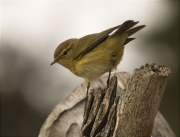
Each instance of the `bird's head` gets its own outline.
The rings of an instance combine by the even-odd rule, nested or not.
[[[76,40],[77,39],[71,39],[67,40],[61,43],[56,49],[54,53],[54,61],[49,65],[52,65],[56,63],[58,63],[67,68],[70,70],[71,70],[72,64],[73,53],[74,47]]]

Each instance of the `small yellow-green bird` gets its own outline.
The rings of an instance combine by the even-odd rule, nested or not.
[[[52,66],[55,62],[60,64],[68,69],[74,74],[85,79],[87,83],[87,96],[90,85],[90,82],[95,79],[107,72],[109,72],[109,76],[107,81],[107,85],[109,83],[110,75],[112,70],[115,69],[121,60],[123,55],[124,49],[124,45],[125,45],[136,38],[129,38],[131,35],[135,33],[141,29],[145,27],[145,25],[138,26],[133,28],[138,22],[134,22],[133,20],[130,20],[126,21],[121,25],[108,29],[99,33],[91,34],[78,39],[76,38],[70,39],[63,42],[57,47],[54,53],[54,60],[51,64]]]

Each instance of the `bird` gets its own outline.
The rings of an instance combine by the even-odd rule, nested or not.
[[[110,28],[101,32],[87,35],[80,38],[72,38],[65,41],[58,45],[59,46],[55,49],[54,56],[54,60],[50,65],[57,63],[63,66],[68,69],[74,74],[77,76],[84,78],[87,84],[87,87],[86,96],[88,96],[88,92],[90,87],[90,82],[91,82],[107,72],[109,72],[109,75],[107,81],[107,87],[109,84],[111,72],[111,71],[115,70],[122,59],[124,51],[125,45],[127,44],[131,41],[135,39],[130,37],[132,35],[146,26],[147,25],[142,25],[135,27],[134,26],[140,22],[138,21],[134,22],[133,20],[128,20],[126,21],[120,25]]]

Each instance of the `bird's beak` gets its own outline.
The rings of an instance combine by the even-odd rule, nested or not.
[[[59,61],[59,58],[56,58],[50,65],[50,66],[54,64]]]
[[[56,63],[55,59],[50,65],[50,66]]]

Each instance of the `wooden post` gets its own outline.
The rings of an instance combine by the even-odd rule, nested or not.
[[[116,126],[114,134],[115,137],[126,137],[124,136],[133,137],[150,137],[152,133],[154,123],[155,119],[165,88],[167,82],[169,77],[170,71],[171,70],[164,66],[159,66],[155,64],[150,65],[146,64],[146,65],[135,71],[135,72],[131,78],[127,86],[126,92],[123,93],[117,107],[117,115]]]
[[[116,97],[117,79],[115,75],[111,80],[110,87],[105,91],[105,95],[103,97],[104,91],[100,96],[98,101],[96,98],[97,95],[90,95],[88,100],[95,100],[90,103],[87,102],[86,107],[91,108],[85,113],[84,118],[88,119],[87,122],[84,122],[81,136],[93,137],[97,136],[108,137],[112,136],[117,137],[151,137],[152,132],[155,119],[161,99],[163,95],[165,87],[169,77],[170,71],[167,67],[154,64],[147,64],[139,69],[136,69],[133,74],[128,83],[125,91],[121,93],[120,97]],[[92,106],[95,104],[99,104],[99,106]],[[96,103],[100,101],[102,103]],[[96,111],[93,110],[96,109]]]

